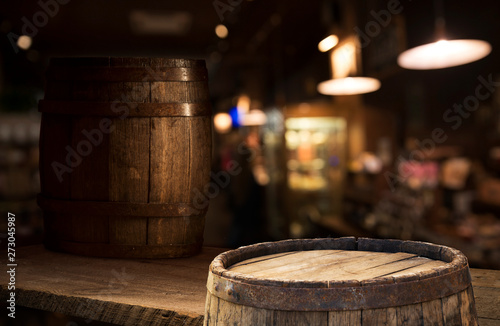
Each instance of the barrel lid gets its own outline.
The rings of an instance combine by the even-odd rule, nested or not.
[[[268,309],[307,311],[347,310],[379,308],[412,304],[444,297],[461,291],[470,286],[470,277],[466,257],[456,249],[429,243],[397,240],[383,240],[348,237],[349,238],[294,240],[265,243],[244,247],[224,253],[215,258],[211,265],[207,287],[209,292],[218,297],[231,302]]]
[[[336,281],[346,281],[350,280],[361,281],[383,277],[406,275],[412,273],[434,272],[433,268],[439,268],[447,264],[442,261],[419,256],[418,254],[401,252],[394,253],[352,250],[311,250],[309,251],[294,251],[262,256],[242,261],[226,268],[230,271],[260,278],[298,282],[317,281],[321,282]]]

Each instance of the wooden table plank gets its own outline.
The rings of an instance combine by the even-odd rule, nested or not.
[[[206,282],[209,265],[214,257],[225,250],[214,248],[204,248],[201,254],[190,258],[145,260],[127,260],[83,257],[47,251],[41,246],[17,247],[16,256],[17,263],[16,274],[16,304],[22,306],[43,310],[59,312],[64,314],[123,325],[154,324],[165,323],[171,325],[202,325],[206,293]],[[9,293],[6,287],[8,273],[0,273],[2,301]],[[7,253],[2,256],[2,265],[6,266]]]
[[[16,301],[17,305],[122,325],[202,325],[206,295],[206,280],[210,263],[216,255],[226,250],[215,248],[204,248],[201,254],[191,258],[147,260],[126,260],[82,257],[47,251],[41,246],[17,247],[16,256],[18,265],[16,272]],[[471,269],[476,303],[480,325],[500,325],[500,271]],[[0,299],[4,301],[9,293],[6,286],[8,274],[4,272],[0,274],[1,289]],[[6,252],[1,252],[1,263],[6,266]]]

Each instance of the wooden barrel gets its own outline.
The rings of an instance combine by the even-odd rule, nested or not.
[[[334,239],[291,240],[253,245],[226,252],[216,257],[210,266],[204,325],[408,325],[478,325],[470,276],[466,257],[457,250],[448,247],[420,242],[393,240],[357,239],[351,237]]]
[[[210,109],[206,67],[203,60],[155,58],[103,58],[53,58],[49,65],[44,99],[39,102],[39,110],[42,114],[40,142],[40,167],[41,189],[38,202],[43,211],[46,247],[58,251],[91,256],[135,258],[160,258],[189,256],[198,252],[202,246],[205,214],[208,206],[208,198],[202,193],[210,178],[211,134]]]

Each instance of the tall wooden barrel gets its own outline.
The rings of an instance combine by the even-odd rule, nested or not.
[[[394,240],[380,240],[350,237],[334,239],[291,240],[253,245],[226,252],[216,257],[210,267],[205,314],[205,325],[419,325],[477,325],[477,320],[467,258],[455,249],[428,243]]]
[[[206,67],[203,60],[155,58],[53,58],[49,65],[44,99],[39,102],[39,110],[42,114],[40,142],[40,167],[41,189],[38,202],[43,211],[46,247],[58,251],[91,256],[135,258],[160,258],[189,256],[199,252],[203,241],[204,219],[209,202],[203,190],[209,180],[211,148],[210,106]]]

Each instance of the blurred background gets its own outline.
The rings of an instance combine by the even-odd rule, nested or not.
[[[35,202],[39,191],[38,150],[40,115],[37,110],[37,101],[43,98],[44,73],[52,56],[153,56],[204,58],[207,64],[213,112],[213,132],[212,179],[217,185],[217,193],[212,195],[205,231],[205,246],[229,247],[288,238],[354,236],[422,240],[456,247],[466,254],[472,267],[500,269],[500,90],[500,38],[499,1],[323,0],[216,0],[212,1],[44,0],[36,1],[1,1],[0,7],[0,211],[17,214],[17,245],[41,243],[43,228],[41,213]],[[479,39],[491,43],[492,53],[477,61],[455,67],[433,70],[409,70],[398,66],[397,58],[404,50],[434,41],[443,24],[437,17],[444,17],[448,39]],[[324,95],[318,91],[318,84],[329,79],[360,76],[377,78],[381,85],[377,91],[359,95]],[[229,182],[221,182],[237,162],[240,172],[231,174]],[[0,241],[6,238],[6,219],[1,218]],[[331,43],[320,50],[317,44],[330,35]]]

